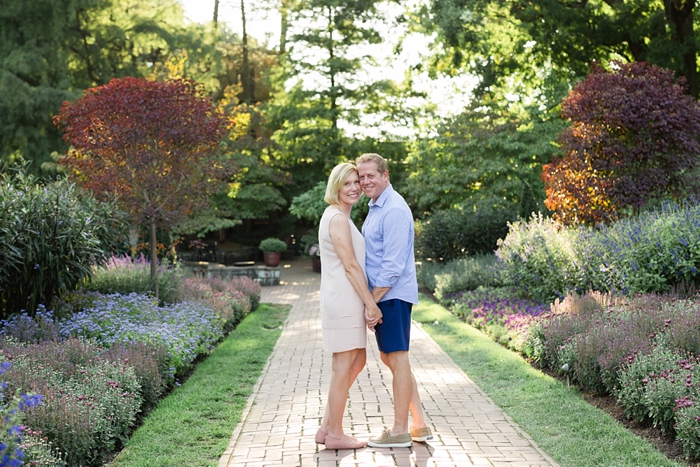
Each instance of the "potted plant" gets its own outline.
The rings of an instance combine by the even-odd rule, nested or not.
[[[281,256],[281,253],[287,249],[287,244],[282,240],[275,238],[266,238],[259,243],[259,247],[263,252],[264,262],[266,266],[275,267],[279,265]]]
[[[307,253],[312,259],[312,269],[314,272],[321,273],[321,261],[320,254],[321,254],[319,246],[316,242],[310,246],[310,247]]]
[[[314,272],[321,273],[321,265],[320,250],[318,242],[318,235],[314,233],[308,232],[302,236],[300,242],[301,250],[304,256],[312,259],[312,268]]]

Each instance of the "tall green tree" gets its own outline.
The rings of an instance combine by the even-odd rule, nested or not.
[[[225,28],[214,29],[211,25],[185,25],[181,7],[176,0],[58,0],[50,2],[6,2],[0,10],[0,92],[4,97],[0,102],[0,163],[13,163],[21,158],[33,161],[30,170],[41,175],[51,175],[51,154],[64,152],[66,147],[51,119],[64,101],[78,98],[82,90],[109,82],[112,78],[125,76],[144,77],[160,74],[167,67],[178,61],[182,66],[179,76],[194,79],[205,84],[208,92],[215,93],[238,81],[230,79],[226,59],[237,52],[218,45],[240,43],[240,38]],[[251,64],[257,58],[251,54]]]
[[[105,1],[83,0],[67,15],[65,47],[68,56],[68,63],[74,86],[80,89],[106,84],[112,79],[127,76],[144,77],[148,75],[153,65],[166,59],[170,52],[178,48],[177,40],[184,29],[183,7],[175,0],[109,0]]]
[[[678,75],[685,76],[689,84],[689,94],[698,96],[696,44],[693,15],[696,1],[623,0],[590,1],[538,0],[509,0],[505,2],[486,0],[432,0],[423,12],[424,24],[438,33],[442,51],[437,54],[437,62],[450,67],[464,67],[482,78],[481,90],[488,91],[499,86],[508,86],[508,82],[514,78],[524,77],[541,85],[581,79],[587,75],[589,63],[595,61],[606,63],[611,60],[644,61],[675,70]]]
[[[526,210],[537,210],[537,203],[543,207],[544,187],[539,178],[544,164],[550,161],[558,151],[553,142],[565,127],[564,120],[538,115],[533,116],[523,115],[519,116],[498,112],[494,109],[473,108],[466,112],[446,120],[437,130],[438,137],[417,140],[408,160],[409,174],[405,194],[410,202],[422,216],[434,211],[452,209],[468,201],[490,198],[500,199],[511,205],[514,212],[519,212],[522,204]],[[524,212],[527,218],[531,212]]]
[[[0,168],[5,164],[12,164],[22,159],[35,161],[28,169],[34,173],[39,173],[43,162],[49,161],[51,152],[63,147],[60,132],[50,122],[62,101],[78,96],[71,92],[71,84],[65,50],[59,46],[66,38],[65,26],[71,11],[75,9],[81,0],[62,0],[49,2],[24,2],[20,1],[4,2],[0,11],[0,93],[3,97],[0,101]]]
[[[305,0],[294,2],[284,2],[288,30],[285,41],[285,53],[275,81],[277,91],[269,111],[269,123],[275,131],[274,138],[280,146],[279,161],[293,173],[297,194],[310,188],[327,174],[328,170],[340,160],[352,159],[358,155],[351,148],[353,141],[344,129],[351,125],[374,125],[373,119],[393,118],[399,120],[406,115],[394,99],[399,99],[401,89],[393,82],[381,76],[371,76],[370,69],[374,62],[364,46],[382,43],[382,38],[373,23],[380,20],[379,0]]]

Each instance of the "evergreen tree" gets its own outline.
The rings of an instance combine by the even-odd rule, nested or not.
[[[279,162],[294,174],[296,195],[310,188],[327,174],[328,170],[341,160],[354,159],[359,153],[358,148],[345,129],[349,126],[373,125],[380,118],[398,118],[405,115],[400,105],[396,105],[395,99],[400,100],[401,91],[395,83],[382,77],[372,77],[369,69],[374,63],[365,46],[382,43],[382,39],[375,24],[380,20],[379,0],[305,0],[296,2],[285,2],[286,23],[290,29],[284,39],[286,52],[275,79],[277,90],[274,101],[268,113],[270,126],[276,130],[274,137],[282,150],[278,152]]]

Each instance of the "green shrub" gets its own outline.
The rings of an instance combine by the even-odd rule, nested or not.
[[[691,401],[691,405],[687,405],[687,402],[680,407],[676,408],[676,421],[675,429],[677,434],[676,439],[680,442],[685,456],[692,459],[700,459],[700,397],[697,397]]]
[[[125,255],[119,257],[113,256],[102,266],[94,269],[91,280],[84,284],[82,288],[86,291],[94,291],[103,294],[111,294],[118,293],[126,296],[131,293],[146,294],[154,295],[153,282],[151,278],[151,267],[150,262],[143,254],[133,258]],[[167,260],[160,260],[158,267],[159,300],[161,304],[171,304],[178,301],[179,288],[183,275],[178,267],[169,265]]]
[[[416,237],[416,250],[419,258],[445,263],[461,257],[492,253],[496,250],[498,240],[505,237],[508,233],[508,223],[517,218],[517,214],[510,205],[497,198],[485,198],[472,203],[465,203],[458,208],[433,212],[429,217],[422,222],[418,223]]]
[[[458,259],[446,264],[443,270],[439,273],[435,275],[435,296],[442,303],[449,303],[451,295],[457,292],[473,290],[483,287],[492,287],[496,285],[495,274],[495,256],[491,254],[484,254],[471,257]]]
[[[20,172],[13,176],[9,174],[0,174],[0,258],[0,317],[5,317],[23,310],[33,313],[38,304],[50,305],[55,297],[73,289],[92,275],[91,265],[102,263],[115,248],[123,228],[123,216],[111,203],[99,203],[89,195],[80,191],[72,184],[62,180],[42,186],[35,179]]]
[[[287,244],[282,240],[274,238],[266,238],[260,242],[259,247],[263,252],[270,253],[275,253],[279,252],[279,253],[283,252],[287,250]]]
[[[24,465],[31,466],[54,467],[66,467],[65,455],[60,454],[47,438],[43,436],[41,432],[28,429],[23,435],[20,447],[24,453]]]
[[[539,214],[534,216],[528,221],[517,221],[511,224],[509,233],[504,239],[499,240],[496,254],[500,262],[498,270],[498,279],[504,285],[511,285],[519,288],[531,297],[544,302],[550,302],[558,298],[563,298],[577,283],[578,272],[577,267],[578,262],[572,245],[577,231],[562,229],[553,221]]]
[[[658,209],[642,212],[636,217],[623,219],[609,226],[572,228],[563,228],[550,219],[535,216],[527,222],[519,221],[511,224],[507,237],[499,242],[497,254],[503,265],[499,268],[499,277],[505,284],[517,286],[539,300],[551,300],[565,296],[569,292],[582,293],[589,290],[628,294],[667,292],[679,284],[694,285],[700,278],[700,224],[697,220],[700,213],[700,204],[694,200],[680,203],[664,203]]]
[[[481,286],[488,287],[496,285],[496,260],[494,255],[490,254],[461,258],[445,263],[440,263],[425,261],[417,268],[417,280],[420,286],[439,296],[439,300],[449,303],[449,294],[461,291],[473,290]]]

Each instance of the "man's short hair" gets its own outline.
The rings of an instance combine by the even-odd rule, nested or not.
[[[383,174],[388,171],[388,167],[386,159],[378,154],[374,153],[365,153],[360,156],[356,159],[355,164],[358,165],[362,163],[371,162],[375,162],[379,173]]]
[[[352,172],[357,172],[357,169],[355,165],[351,163],[341,163],[334,167],[329,176],[324,199],[328,204],[338,204],[339,202],[338,194],[344,183],[348,177]]]

